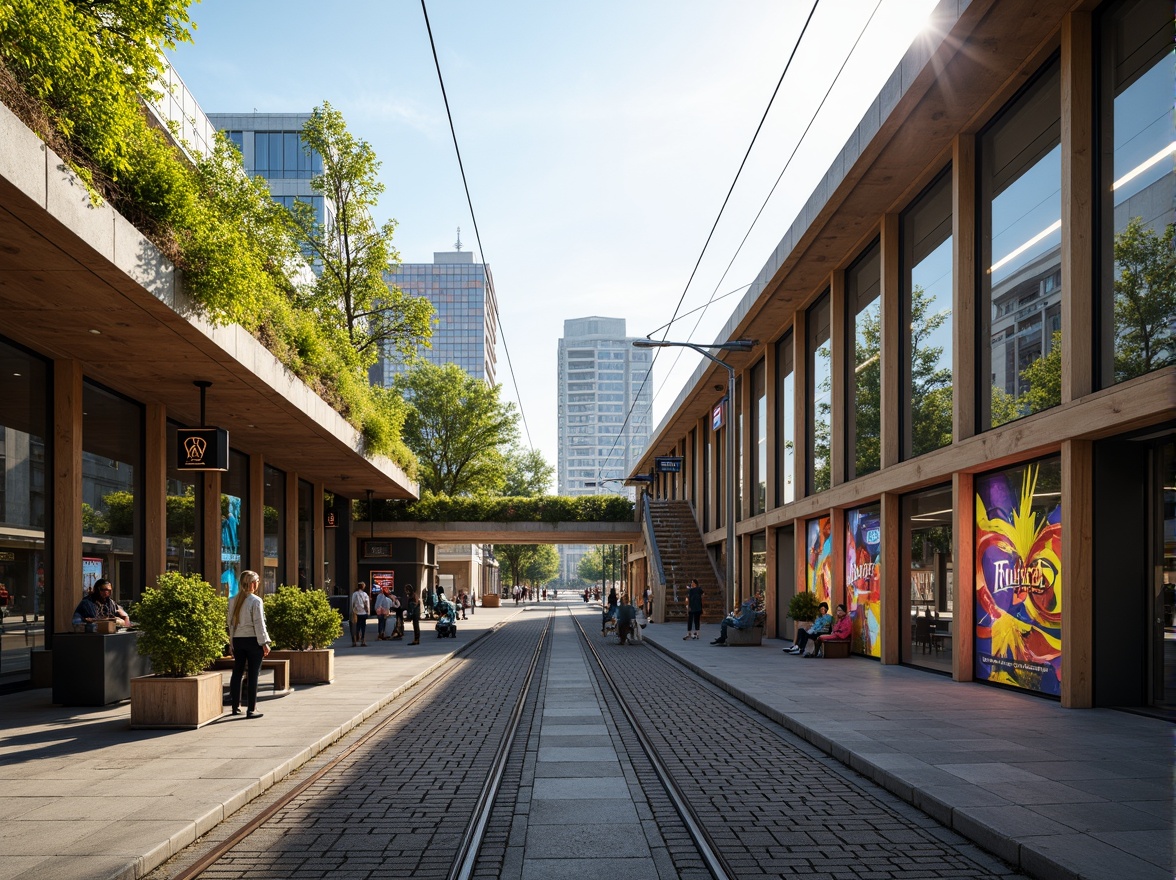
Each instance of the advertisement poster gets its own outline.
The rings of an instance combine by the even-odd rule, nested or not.
[[[818,602],[826,602],[832,606],[831,598],[832,592],[832,534],[831,517],[823,516],[816,519],[807,521],[806,527],[807,545],[809,549],[807,555],[807,589],[815,594]]]
[[[975,678],[1001,683],[1056,696],[1060,695],[1062,583],[1061,559],[1060,459],[1056,457],[976,478],[975,583]]]
[[[878,659],[881,655],[880,630],[880,557],[881,542],[880,509],[877,504],[847,512],[845,541],[846,555],[847,609],[852,622],[851,651]]]
[[[103,559],[94,557],[82,557],[83,595],[91,591],[96,581],[102,578],[103,574]]]
[[[377,594],[385,589],[390,596],[394,591],[395,585],[395,575],[394,571],[372,571],[370,574],[370,589],[373,595]]]

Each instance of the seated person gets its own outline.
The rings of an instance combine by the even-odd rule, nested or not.
[[[742,630],[750,628],[755,622],[759,600],[759,596],[754,594],[742,603],[737,613],[730,614],[722,621],[720,635],[716,640],[712,641],[711,645],[726,645],[727,631],[729,627]]]
[[[617,620],[617,630],[621,645],[626,644],[628,638],[632,632],[635,624],[637,613],[637,609],[630,598],[626,596],[622,601],[618,608],[616,620]]]
[[[95,621],[102,619],[113,619],[125,627],[130,625],[129,617],[123,608],[113,601],[112,594],[112,585],[108,579],[100,579],[94,585],[93,589],[79,604],[75,610],[72,621],[73,625],[78,626],[85,625],[85,632],[96,632]]]
[[[835,620],[830,633],[817,636],[817,649],[812,656],[817,656],[823,643],[830,641],[849,641],[852,633],[852,620],[848,616],[845,604],[837,604],[835,612]]]
[[[791,648],[784,649],[786,653],[795,654],[803,654],[806,645],[810,638],[815,638],[821,635],[831,633],[833,624],[833,618],[828,612],[828,604],[822,601],[818,606],[819,615],[812,625],[807,629],[799,629],[795,644]]]

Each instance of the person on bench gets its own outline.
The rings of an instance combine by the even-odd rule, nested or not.
[[[803,654],[808,641],[821,635],[831,633],[833,624],[833,618],[828,612],[828,604],[822,601],[818,606],[819,615],[809,629],[799,629],[796,641],[792,647],[783,651],[787,653],[798,655]]]
[[[815,649],[812,655],[805,655],[815,657],[820,653],[822,645],[830,641],[847,641],[851,638],[852,628],[852,621],[848,616],[845,604],[837,604],[835,612],[835,620],[830,633],[817,636]]]
[[[741,630],[750,628],[755,622],[759,599],[757,595],[753,594],[742,603],[737,613],[733,612],[722,621],[719,638],[711,642],[712,645],[725,645],[727,641],[727,631],[729,627]]]

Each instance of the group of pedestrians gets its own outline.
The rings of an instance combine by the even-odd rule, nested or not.
[[[420,644],[421,601],[412,584],[406,584],[404,601],[386,588],[381,589],[375,600],[375,613],[377,617],[377,639],[382,640],[403,640],[406,622],[412,624],[414,636],[411,646]],[[357,584],[350,597],[349,606],[352,647],[366,647],[366,632],[368,616],[373,612],[367,584],[361,581]],[[390,617],[394,621],[391,636],[386,632]]]

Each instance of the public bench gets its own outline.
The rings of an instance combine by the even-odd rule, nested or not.
[[[820,655],[828,659],[839,658],[848,658],[850,655],[850,640],[846,639],[830,640],[817,639],[817,644]]]
[[[267,658],[262,660],[262,671],[272,671],[272,687],[274,694],[282,694],[290,691],[290,674],[289,669],[290,661],[283,659],[271,659]],[[215,670],[232,670],[235,660],[231,657],[221,657],[214,662],[211,668]]]
[[[766,624],[766,612],[757,612],[753,625],[745,629],[738,629],[728,626],[726,643],[730,646],[761,646]]]

